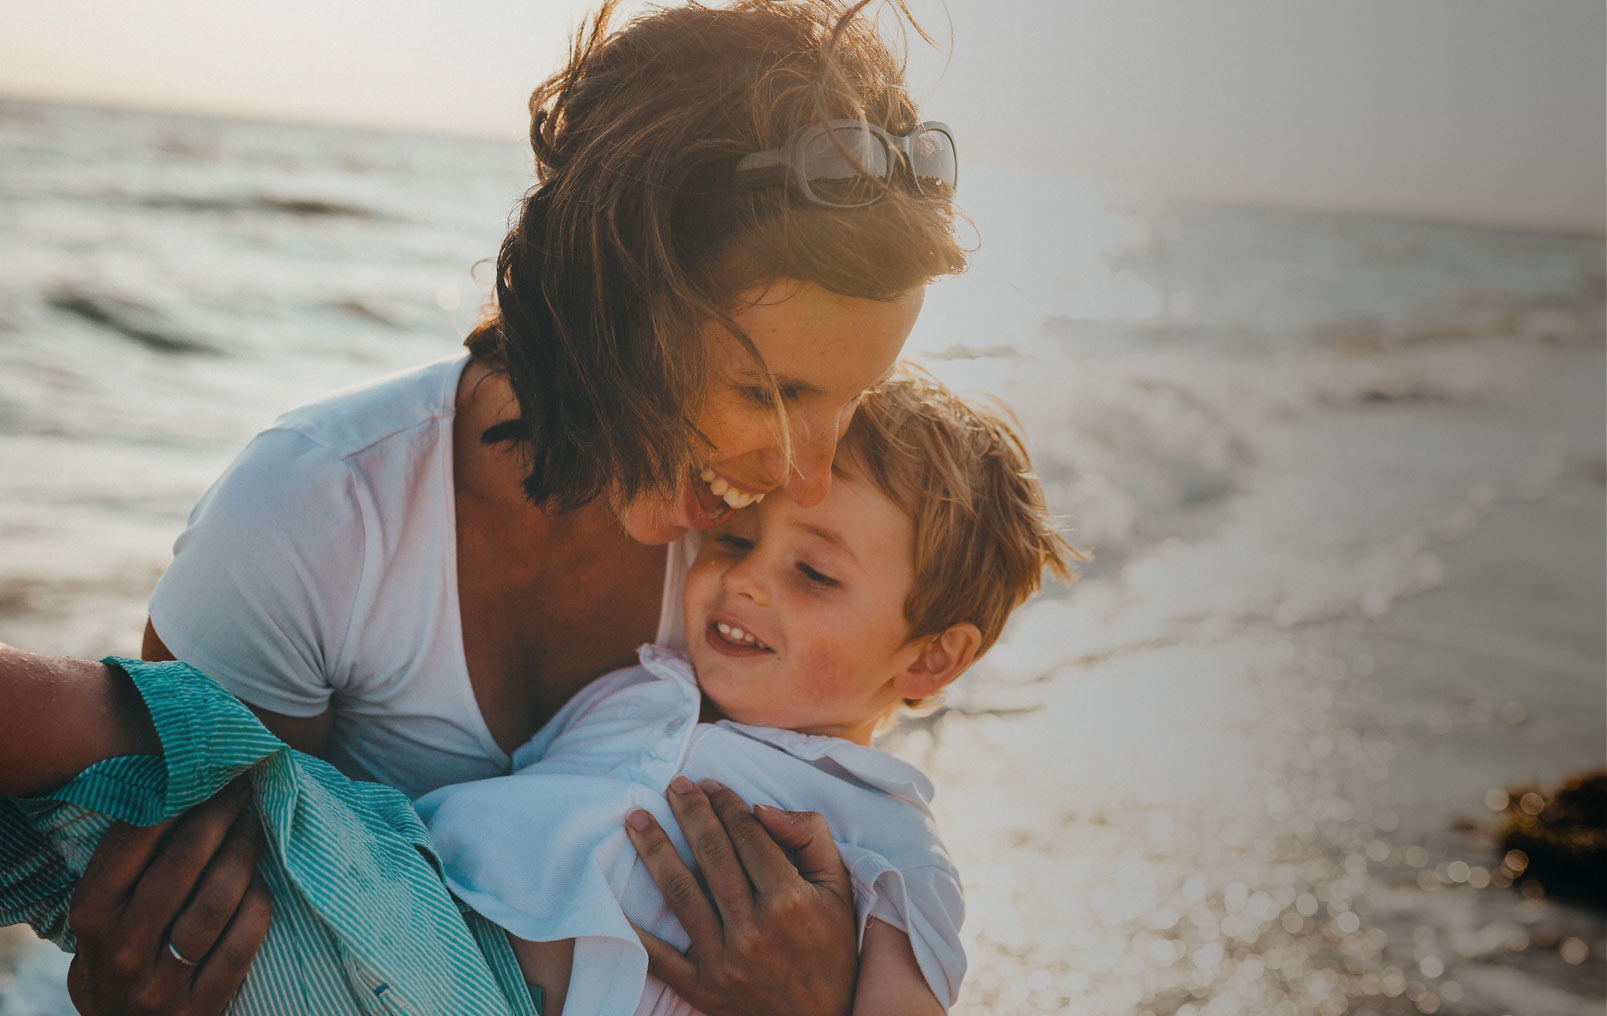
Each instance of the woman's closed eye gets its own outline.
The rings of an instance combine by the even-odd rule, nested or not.
[[[743,385],[738,387],[739,393],[748,401],[761,408],[772,408],[775,404],[775,393],[779,392],[781,399],[786,402],[795,402],[801,395],[802,391],[799,387],[792,385],[783,385],[774,390],[764,386]]]
[[[752,541],[730,533],[726,533],[717,538],[717,543],[729,552],[744,553],[752,548]]]

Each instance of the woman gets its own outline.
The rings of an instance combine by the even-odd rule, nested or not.
[[[144,655],[187,660],[245,700],[277,736],[346,770],[415,795],[447,783],[507,772],[509,754],[588,681],[633,659],[634,647],[679,629],[671,610],[688,551],[680,537],[765,494],[813,504],[826,494],[833,451],[859,396],[893,365],[931,278],[964,267],[950,230],[953,147],[945,130],[920,127],[896,62],[866,23],[821,2],[740,2],[730,8],[660,10],[609,35],[610,2],[576,41],[568,65],[533,94],[531,138],[539,177],[499,255],[495,309],[467,341],[468,354],[294,412],[255,440],[199,505],[152,600]],[[225,801],[195,809],[165,838],[127,831],[100,848],[72,913],[79,944],[69,984],[81,1012],[216,1011],[262,935],[260,894],[246,888],[254,852]],[[656,828],[643,853],[684,925],[717,929],[683,955],[650,941],[653,972],[704,1011],[841,1011],[852,987],[853,915],[824,885],[842,874],[824,827],[806,822],[760,824],[738,802],[695,794],[675,802],[677,817],[709,881],[743,880],[742,856],[790,850],[803,873],[796,884],[761,893],[741,915],[716,910]]]

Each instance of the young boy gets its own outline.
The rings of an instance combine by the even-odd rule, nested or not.
[[[749,802],[824,814],[852,880],[861,937],[856,1013],[936,1013],[953,1003],[965,966],[958,935],[964,905],[958,876],[936,835],[928,805],[932,786],[915,767],[870,747],[872,737],[902,706],[928,700],[996,641],[1008,613],[1036,588],[1045,565],[1064,577],[1070,550],[1053,530],[1019,438],[1002,420],[965,404],[934,381],[906,374],[866,397],[839,448],[830,494],[807,509],[778,496],[735,515],[708,533],[687,578],[683,602],[688,656],[645,646],[640,666],[616,672],[583,689],[515,758],[513,775],[442,788],[418,800],[454,895],[512,935],[526,976],[546,990],[546,1013],[679,1013],[691,1010],[652,977],[634,926],[684,949],[688,941],[627,839],[621,818],[643,825],[643,810],[674,831],[664,793],[698,780],[716,780]]]
[[[688,857],[663,795],[714,779],[758,806],[823,812],[851,876],[861,932],[856,1012],[938,1012],[953,1002],[965,964],[957,938],[963,907],[958,878],[931,826],[929,782],[914,768],[868,745],[901,706],[917,704],[947,685],[996,640],[1009,612],[1036,589],[1045,566],[1064,578],[1073,553],[1053,529],[1018,435],[1002,420],[968,406],[931,380],[901,375],[866,397],[840,447],[831,494],[807,510],[778,497],[736,514],[709,534],[688,578],[683,602],[690,658],[646,646],[640,665],[594,681],[514,756],[514,775],[444,788],[417,801],[429,837],[398,793],[349,779],[276,741],[233,699],[180,664],[125,664],[131,682],[71,660],[48,665],[0,647],[0,708],[19,731],[50,724],[53,709],[95,702],[48,750],[9,751],[0,737],[0,794],[36,793],[75,779],[48,800],[0,801],[0,924],[23,920],[68,946],[66,902],[89,851],[112,817],[146,824],[181,811],[248,767],[271,851],[259,868],[276,904],[263,946],[231,1012],[530,1012],[512,956],[529,982],[546,989],[545,1016],[567,1005],[572,1013],[690,1012],[685,1003],[649,978],[636,926],[683,949],[688,941],[625,836],[657,820]],[[437,865],[461,903],[441,891]],[[493,923],[513,937],[513,956]]]

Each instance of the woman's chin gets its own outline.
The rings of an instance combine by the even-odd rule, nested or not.
[[[684,535],[691,526],[668,517],[668,512],[644,513],[632,510],[626,512],[621,520],[626,535],[636,542],[646,545],[660,545],[672,542]]]
[[[713,508],[705,506],[699,498],[698,487],[706,485],[690,482],[683,484],[679,496],[672,502],[649,496],[640,497],[620,512],[620,520],[628,536],[645,545],[661,545],[678,539],[689,530],[703,531],[712,527],[731,511],[730,506],[716,502]]]

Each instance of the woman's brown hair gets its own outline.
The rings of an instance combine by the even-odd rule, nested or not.
[[[707,375],[699,327],[710,318],[725,324],[758,362],[758,354],[728,316],[739,293],[781,278],[800,278],[842,295],[886,300],[965,266],[948,203],[893,188],[872,206],[836,210],[806,204],[789,187],[733,188],[731,172],[742,155],[778,147],[811,122],[858,117],[899,135],[918,121],[904,88],[902,66],[857,4],[846,9],[828,0],[741,0],[719,9],[697,5],[649,11],[611,32],[615,0],[607,0],[573,41],[568,65],[533,92],[531,133],[538,183],[525,197],[497,260],[494,306],[465,343],[473,355],[507,373],[521,416],[485,431],[484,442],[519,441],[530,459],[525,492],[536,503],[568,510],[608,493],[623,501],[645,492],[673,495],[708,445],[694,424]]]

